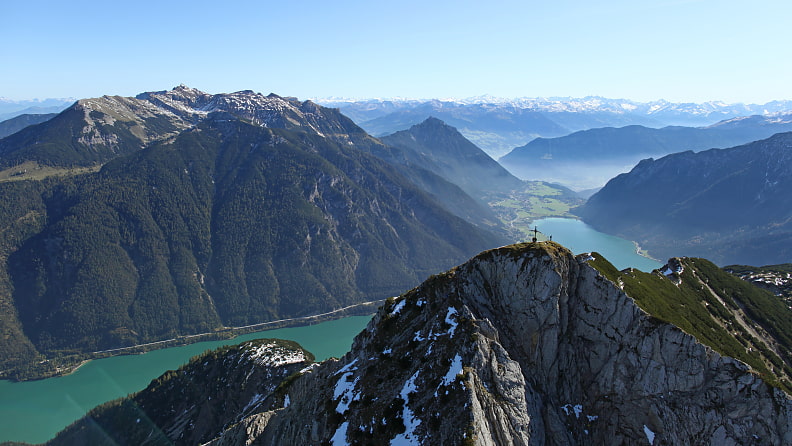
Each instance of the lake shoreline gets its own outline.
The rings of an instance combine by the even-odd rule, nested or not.
[[[636,250],[636,254],[644,257],[651,260],[655,261],[659,263],[664,263],[664,262],[651,256],[648,251],[642,249],[638,242],[634,241],[632,242],[634,243]]]
[[[643,250],[636,241],[625,239],[618,236],[598,231],[580,218],[550,217],[536,220],[533,223],[546,238],[552,237],[553,241],[560,243],[574,253],[597,252],[603,256],[620,271],[626,268],[635,268],[645,272],[651,272],[662,267],[664,263],[651,257],[647,251]]]
[[[41,444],[50,440],[59,432],[99,405],[140,391],[150,385],[151,381],[171,370],[177,370],[195,357],[217,349],[258,339],[282,339],[295,342],[314,355],[315,361],[319,362],[334,357],[339,358],[348,352],[356,336],[363,331],[372,319],[372,315],[355,315],[339,317],[340,310],[323,321],[308,320],[303,325],[249,333],[235,338],[195,343],[150,351],[145,354],[121,354],[99,360],[86,361],[78,370],[71,374],[50,379],[22,382],[0,381],[0,444],[10,443]],[[362,308],[358,308],[359,312],[368,312]],[[293,326],[298,321],[289,321]]]
[[[151,351],[192,344],[206,341],[229,340],[250,333],[286,328],[305,326],[350,316],[368,315],[375,313],[380,306],[385,303],[386,299],[363,302],[327,312],[318,314],[265,322],[237,327],[224,327],[212,332],[180,336],[176,338],[129,346],[87,353],[63,359],[64,363],[55,365],[52,369],[18,379],[8,376],[9,371],[3,371],[0,381],[21,382],[36,381],[71,375],[86,364],[94,360],[127,355],[140,355]],[[50,363],[53,359],[48,359],[41,363]]]

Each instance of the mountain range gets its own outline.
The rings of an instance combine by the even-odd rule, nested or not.
[[[0,123],[0,138],[3,138],[19,131],[28,126],[44,122],[52,118],[58,114],[56,113],[47,113],[43,114],[22,114],[1,122]]]
[[[605,127],[620,127],[635,125],[657,128],[668,126],[707,126],[724,120],[751,115],[770,116],[792,112],[792,101],[775,101],[764,104],[728,104],[720,102],[692,103],[672,103],[667,101],[639,102],[621,99],[611,99],[599,97],[573,98],[532,98],[502,99],[484,96],[465,100],[405,100],[401,99],[385,100],[376,99],[358,100],[325,99],[316,101],[324,105],[336,107],[373,135],[380,136],[402,130],[433,116],[459,129],[462,134],[494,158],[498,158],[538,137],[561,137],[577,131]]]
[[[598,230],[634,240],[656,257],[669,255],[684,255],[705,257],[721,265],[734,264],[761,265],[786,263],[792,256],[792,194],[792,133],[780,133],[766,139],[727,149],[713,149],[695,153],[690,151],[673,154],[657,159],[644,159],[629,172],[611,180],[582,206],[573,211]]]
[[[390,163],[397,171],[428,192],[436,199],[455,214],[481,227],[498,231],[505,231],[501,221],[489,206],[481,193],[481,187],[486,188],[488,183],[497,179],[498,172],[488,172],[478,177],[469,177],[470,171],[475,170],[483,164],[487,165],[494,164],[508,175],[506,171],[480,149],[467,140],[453,128],[438,120],[428,120],[402,132],[410,142],[407,146],[401,144],[404,138],[397,134],[380,138],[384,144],[368,146],[370,153]],[[454,175],[451,166],[467,169],[464,175]],[[519,187],[521,181],[515,178],[515,188]]]
[[[509,192],[523,187],[523,182],[508,171],[478,147],[468,140],[456,129],[436,118],[432,117],[409,128],[380,138],[387,145],[401,149],[401,162],[410,166],[429,166],[431,170],[450,180],[457,182],[469,195],[483,200],[490,194],[500,192]]]
[[[752,116],[735,118],[704,127],[690,127],[672,126],[660,128],[650,128],[636,125],[617,128],[607,127],[581,131],[557,138],[537,138],[525,145],[514,149],[498,161],[521,178],[541,179],[560,183],[577,188],[589,188],[600,187],[613,177],[627,171],[644,158],[657,157],[688,150],[697,151],[714,148],[726,148],[767,138],[777,133],[792,131],[792,114],[771,116]]]
[[[56,99],[52,98],[40,100],[13,100],[5,98],[0,98],[0,121],[7,120],[23,114],[42,114],[57,113],[67,108],[76,101],[75,99],[69,98]]]
[[[662,269],[649,274],[634,270],[618,271],[597,253],[574,255],[552,241],[508,246],[488,251],[387,302],[356,338],[348,355],[316,364],[300,346],[273,340],[261,340],[208,353],[153,381],[144,391],[95,409],[61,433],[47,445],[201,444],[214,445],[283,444],[434,444],[497,445],[664,444],[687,445],[788,444],[792,441],[792,400],[790,396],[790,309],[769,293],[740,280],[702,259],[674,258]]]
[[[81,100],[49,121],[28,127],[0,141],[0,164],[19,174],[0,184],[0,195],[7,204],[0,215],[3,236],[0,251],[1,359],[4,372],[19,377],[36,376],[59,365],[50,359],[235,326],[324,312],[357,302],[391,297],[481,250],[508,242],[507,237],[476,226],[451,213],[428,193],[403,176],[391,164],[370,154],[383,145],[336,110],[275,95],[266,96],[248,91],[213,96],[182,86],[169,91],[145,93],[135,98],[109,97]]]

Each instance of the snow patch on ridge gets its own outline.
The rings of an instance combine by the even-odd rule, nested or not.
[[[251,349],[248,354],[249,358],[253,360],[260,365],[274,367],[289,364],[304,362],[306,359],[303,351],[285,348],[274,343],[267,343]]]
[[[453,337],[455,331],[458,325],[457,321],[454,319],[457,319],[458,311],[455,307],[449,307],[445,318],[445,322],[451,326],[448,331],[449,336]]]
[[[453,359],[450,366],[448,371],[441,381],[441,386],[447,386],[451,384],[455,381],[457,376],[463,372],[462,360],[460,355],[457,353]]]
[[[331,439],[331,444],[334,446],[344,446],[349,444],[346,439],[349,422],[343,422],[338,428]]]
[[[358,377],[353,380],[352,379],[357,368],[352,366],[357,362],[357,358],[335,373],[337,376],[340,372],[341,376],[337,382],[334,390],[333,399],[338,400],[338,404],[335,410],[340,414],[342,414],[348,410],[349,406],[353,401],[357,401],[360,397],[359,393],[355,392],[355,388],[360,378]]]
[[[402,299],[396,304],[390,314],[391,316],[395,316],[399,314],[406,304],[406,299]]]
[[[411,445],[420,444],[420,440],[416,434],[416,428],[420,425],[421,421],[415,417],[415,415],[409,407],[409,395],[418,390],[415,382],[419,375],[420,371],[416,371],[405,383],[400,392],[400,396],[404,403],[402,414],[402,419],[405,426],[405,431],[393,438],[390,442],[391,446]]]
[[[645,425],[643,425],[643,429],[648,441],[650,445],[653,445],[655,437],[655,433],[649,428]]]
[[[575,417],[579,418],[583,411],[583,407],[579,404],[575,405],[569,404],[565,404],[567,405],[561,406],[561,408],[565,413],[566,415],[570,415],[570,412],[574,413]]]

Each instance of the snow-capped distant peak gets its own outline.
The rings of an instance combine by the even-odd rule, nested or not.
[[[389,105],[395,105],[399,108],[429,104],[436,106],[502,106],[551,112],[574,112],[578,113],[595,112],[603,112],[621,114],[625,113],[651,115],[666,114],[679,114],[704,116],[713,115],[770,115],[792,110],[792,101],[772,101],[763,105],[736,103],[727,103],[723,101],[712,101],[697,103],[688,103],[672,102],[662,99],[646,102],[635,101],[627,99],[616,99],[597,96],[588,96],[580,98],[570,97],[530,97],[504,98],[491,95],[482,95],[459,99],[455,98],[416,99],[412,98],[373,98],[363,99],[341,98],[314,98],[314,102],[322,104],[332,104],[340,106],[349,106],[355,104],[366,104],[373,107]]]

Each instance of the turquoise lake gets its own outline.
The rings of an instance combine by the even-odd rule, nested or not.
[[[97,405],[143,389],[152,380],[168,370],[176,369],[194,356],[218,347],[260,338],[278,338],[296,341],[316,356],[317,362],[332,357],[342,357],[350,348],[354,336],[364,329],[372,316],[354,316],[307,326],[284,328],[254,333],[223,341],[210,341],[152,351],[144,354],[122,356],[90,361],[70,375],[42,380],[25,382],[0,381],[0,442],[9,441],[40,443],[53,438],[55,434]]]
[[[565,218],[546,218],[534,221],[533,225],[546,236],[552,235],[552,239],[568,248],[575,254],[590,252],[598,252],[620,270],[631,267],[647,272],[663,267],[663,263],[638,254],[635,244],[631,241],[597,231],[583,221]]]

